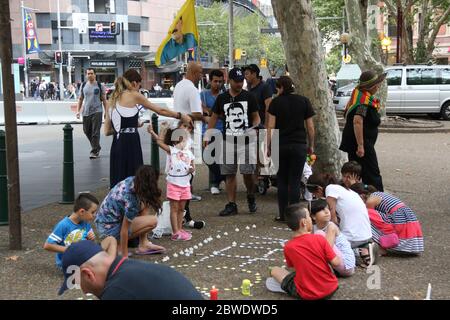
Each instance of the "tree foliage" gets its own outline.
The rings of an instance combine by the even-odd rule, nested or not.
[[[342,32],[342,19],[320,19],[323,18],[337,17],[342,17],[343,13],[344,5],[344,0],[312,0],[312,4],[313,8],[315,14],[318,19],[318,28],[321,33],[322,41],[325,43],[330,41]]]
[[[236,61],[237,64],[255,63],[259,63],[261,58],[267,58],[270,67],[274,69],[285,64],[285,60],[281,37],[274,35],[260,33],[260,29],[268,26],[267,22],[262,19],[258,14],[249,14],[244,16],[234,16],[234,47],[244,49],[247,53],[246,57],[242,57],[241,61]],[[228,10],[221,3],[215,3],[210,7],[197,7],[196,10],[197,19],[200,24],[205,22],[210,25],[199,27],[202,54],[207,53],[222,62],[228,59]]]

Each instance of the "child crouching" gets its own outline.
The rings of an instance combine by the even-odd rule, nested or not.
[[[62,257],[67,248],[73,243],[83,240],[95,240],[95,235],[90,224],[94,219],[99,203],[96,197],[88,193],[81,193],[76,199],[74,205],[73,213],[60,221],[55,227],[47,239],[44,245],[44,249],[56,253],[56,257],[55,258],[57,267],[62,270]]]
[[[340,257],[342,261],[341,265],[335,268],[334,269],[339,276],[346,277],[353,275],[355,271],[355,256],[350,243],[347,239],[344,234],[340,232],[339,227],[334,224],[331,220],[331,214],[325,199],[319,199],[311,202],[311,216],[315,224],[313,229],[315,234],[321,235],[325,237],[330,245],[332,246],[335,253]]]

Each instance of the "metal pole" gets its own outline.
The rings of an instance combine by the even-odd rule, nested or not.
[[[66,124],[63,129],[64,133],[64,149],[63,172],[63,188],[62,201],[59,203],[66,204],[70,204],[74,202],[74,172],[73,149],[73,129],[70,124]]]
[[[400,45],[401,47],[401,43],[402,25],[402,14],[401,1],[399,0],[397,0],[397,41],[396,46],[397,44],[396,53],[396,63],[400,63],[400,54],[401,50]]]
[[[0,54],[2,73],[2,78],[4,102],[4,113],[6,137],[7,170],[8,180],[8,200],[9,224],[9,246],[10,250],[22,250],[22,245],[21,213],[20,198],[20,190],[19,167],[17,133],[16,108],[14,84],[13,75],[11,71],[12,61],[11,17],[10,12],[9,1],[0,1]]]
[[[22,20],[21,25],[22,23],[23,43],[23,56],[25,60],[24,67],[24,83],[25,93],[25,97],[29,97],[29,93],[28,91],[29,87],[28,78],[28,67],[27,62],[26,43],[25,24],[24,3],[25,2],[21,1],[21,10]]]
[[[159,158],[159,147],[157,143],[157,142],[152,139],[151,150],[151,164],[155,170],[155,171],[159,172],[160,167],[159,164],[160,163]],[[158,128],[158,115],[155,113],[153,113],[152,118],[152,125],[154,132],[158,134],[159,129]]]
[[[5,132],[2,130],[0,130],[0,225],[8,225],[8,201],[7,178],[7,169],[6,164],[7,162],[6,157]]]
[[[346,13],[345,8],[343,8],[342,25],[342,33],[345,33],[345,16],[346,18],[345,13]],[[343,49],[342,49],[344,53],[345,56],[346,54],[346,46],[347,45],[343,44]],[[345,64],[345,63],[341,58],[341,66]]]
[[[229,69],[232,69],[234,66],[234,57],[233,53],[234,45],[234,40],[233,38],[234,34],[233,30],[234,26],[233,7],[233,0],[229,0]]]
[[[59,85],[60,91],[59,89],[60,101],[64,100],[64,96],[63,91],[64,93],[63,87],[64,89],[63,82],[64,84],[63,77],[63,73],[62,60],[63,55],[62,51],[61,34],[61,28],[60,9],[60,0],[57,0],[57,16],[58,36],[58,42],[59,50],[61,53],[61,62],[59,65]]]
[[[71,70],[72,72],[71,67],[71,53],[72,52],[68,51],[68,59],[67,63],[68,79],[68,85],[70,85],[72,83]],[[61,91],[61,87],[60,85],[60,89]],[[62,89],[63,90],[64,90],[63,86]]]

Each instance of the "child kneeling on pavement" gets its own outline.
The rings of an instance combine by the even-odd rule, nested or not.
[[[63,219],[56,225],[43,246],[46,251],[56,252],[56,257],[55,258],[57,267],[62,271],[62,255],[71,244],[83,240],[95,240],[95,235],[91,227],[90,223],[93,222],[99,203],[96,197],[88,193],[81,193],[75,201],[74,206],[73,213]]]
[[[287,266],[295,270],[290,273],[285,268],[276,267],[272,268],[271,273],[272,278],[269,278],[266,284],[270,291],[282,291],[280,290],[271,289],[269,283],[276,287],[276,283],[280,284],[283,291],[296,298],[306,300],[310,300],[329,299],[338,290],[338,280],[330,268],[329,262],[333,268],[337,268],[342,265],[342,260],[333,250],[330,245],[324,237],[320,235],[311,234],[312,228],[312,221],[308,209],[298,204],[295,204],[288,207],[286,211],[287,224],[294,232],[293,238],[287,242],[284,248],[284,254]]]

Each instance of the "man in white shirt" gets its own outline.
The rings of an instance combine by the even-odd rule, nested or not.
[[[174,100],[174,111],[190,115],[190,116],[194,122],[194,149],[201,147],[201,127],[203,119],[203,115],[200,94],[195,85],[199,83],[203,76],[203,71],[201,63],[191,61],[188,65],[185,78],[175,85],[173,96]],[[186,211],[185,217],[187,226],[200,229],[204,226],[204,221],[195,221],[191,218],[189,206],[189,201],[187,201],[185,209]],[[201,198],[193,196],[193,199],[200,200]]]

